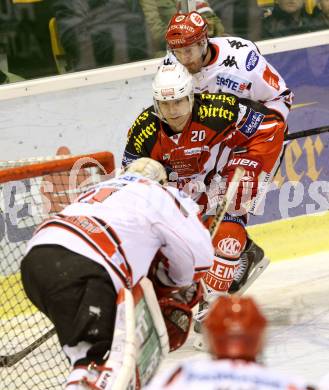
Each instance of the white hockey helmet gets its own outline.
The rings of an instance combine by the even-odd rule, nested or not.
[[[167,101],[180,99],[187,96],[190,104],[190,112],[192,112],[193,103],[194,101],[193,84],[193,80],[192,76],[186,68],[186,67],[179,63],[167,65],[161,65],[156,74],[152,84],[154,104],[155,109],[160,118],[164,119],[159,108],[158,101]]]
[[[141,175],[145,177],[158,182],[161,184],[165,184],[167,181],[167,174],[162,164],[155,160],[145,157],[143,157],[136,160],[131,163],[125,168],[125,172],[136,173]]]

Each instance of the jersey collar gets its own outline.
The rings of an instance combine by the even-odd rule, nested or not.
[[[217,60],[219,56],[220,51],[220,47],[216,44],[211,42],[209,42],[209,48],[211,52],[211,57],[209,62],[206,66],[206,67],[211,65],[215,63]]]

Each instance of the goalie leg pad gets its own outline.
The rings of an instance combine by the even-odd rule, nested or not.
[[[135,304],[136,332],[136,338],[137,356],[136,363],[137,379],[136,388],[145,386],[156,371],[162,360],[169,353],[169,343],[167,330],[156,295],[153,288],[152,282],[148,279],[144,277],[133,289],[133,293]]]
[[[126,289],[121,289],[117,298],[117,312],[115,322],[115,329],[111,349],[104,358],[105,364],[97,364],[93,362],[81,370],[77,367],[72,371],[67,384],[67,389],[72,390],[84,389],[105,390],[119,390],[128,388],[130,382],[134,383],[135,379],[135,363],[136,359],[134,303],[132,295],[130,291]]]
[[[166,328],[156,296],[154,292],[152,284],[147,278],[143,278],[133,289],[132,292],[126,289],[122,289],[119,293],[117,301],[117,314],[115,324],[115,330],[111,349],[105,357],[105,363],[101,365],[91,364],[88,367],[88,375],[79,379],[79,386],[84,385],[83,389],[105,390],[138,389],[145,385],[154,374],[164,356],[168,353],[169,349],[168,337]]]

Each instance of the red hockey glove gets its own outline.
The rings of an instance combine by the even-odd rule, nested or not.
[[[167,261],[165,257],[160,253],[158,253],[157,258],[151,268],[148,275],[149,279],[152,281],[154,289],[158,299],[165,298],[172,298],[181,303],[188,305],[188,307],[193,308],[200,300],[202,296],[202,288],[199,281],[192,281],[190,285],[184,286],[178,286],[172,281],[168,275],[168,269],[166,265]]]
[[[188,336],[192,321],[192,312],[190,308],[186,305],[182,303],[178,302],[172,298],[161,298],[159,301],[160,308],[162,312],[166,326],[168,334],[169,340],[170,352],[171,352],[181,347],[185,342]]]
[[[258,177],[262,169],[262,164],[258,160],[244,155],[242,156],[233,156],[228,162],[226,166],[223,171],[223,173],[227,178],[226,185],[228,186],[232,179],[236,168],[239,167],[243,168],[245,170],[245,174],[240,181],[234,204],[232,206],[228,211],[229,213],[233,213],[241,215],[246,214],[250,208],[253,201],[257,194],[258,188]]]

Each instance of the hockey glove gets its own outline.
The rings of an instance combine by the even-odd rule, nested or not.
[[[200,283],[201,282],[193,281],[190,285],[181,287],[176,285],[170,278],[168,275],[168,269],[163,261],[159,261],[151,270],[149,274],[149,277],[153,284],[154,289],[158,299],[165,298],[172,298],[178,302],[188,305],[188,307],[193,308],[200,300],[202,296],[202,289]]]
[[[257,194],[258,188],[258,176],[262,170],[262,166],[260,162],[254,158],[250,158],[247,156],[239,156],[237,157],[233,156],[228,162],[224,169],[223,173],[227,178],[226,185],[227,183],[227,187],[232,180],[236,168],[239,167],[243,168],[245,171],[245,175],[241,178],[238,189],[236,194],[235,201],[231,208],[227,211],[231,214],[242,215],[246,214],[249,210]]]
[[[185,342],[188,336],[192,321],[192,312],[190,308],[185,304],[178,302],[172,298],[161,298],[159,301],[160,308],[165,322],[168,334],[169,340],[170,352],[171,352],[181,347]]]

